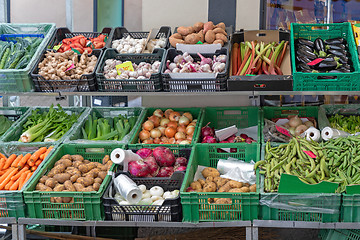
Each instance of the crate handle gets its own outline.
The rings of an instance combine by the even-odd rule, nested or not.
[[[258,88],[262,89],[266,88],[266,84],[254,84],[254,88]]]
[[[284,114],[288,115],[291,114],[297,114],[298,115],[299,114],[299,110],[282,110],[281,113]]]
[[[317,78],[318,80],[333,81],[337,81],[338,76],[318,76]]]
[[[329,26],[314,26],[310,28],[312,29],[310,30],[329,30]]]
[[[255,35],[258,37],[264,37],[268,34],[260,32]]]
[[[103,148],[97,148],[93,147],[95,148],[86,148],[85,151],[87,153],[104,153],[105,151],[105,149]]]
[[[241,110],[226,110],[222,113],[224,113],[224,115],[242,115],[243,111]]]

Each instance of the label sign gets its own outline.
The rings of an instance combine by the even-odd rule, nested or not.
[[[55,51],[59,50],[62,45],[62,43],[59,44],[54,46],[53,48]]]
[[[118,73],[119,76],[121,73],[121,69],[125,71],[134,71],[134,69],[131,61],[127,61],[121,64],[117,65],[116,64],[116,69]]]
[[[65,72],[70,70],[76,67],[75,66],[73,63],[69,68],[65,70]]]
[[[325,59],[321,58],[318,58],[306,64],[312,66],[313,66],[323,61]]]
[[[311,151],[306,151],[304,150],[302,151],[310,157],[315,159],[316,157],[316,155]]]
[[[275,126],[278,132],[279,132],[289,137],[291,137],[291,135],[288,130],[285,129],[278,126]]]

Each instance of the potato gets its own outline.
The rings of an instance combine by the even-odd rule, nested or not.
[[[65,172],[70,174],[72,176],[77,175],[81,175],[82,174],[77,168],[73,167],[69,168],[68,167],[65,171]]]
[[[41,184],[40,182],[36,185],[35,190],[39,190],[45,188],[46,187],[42,182]]]
[[[210,30],[206,32],[205,37],[205,41],[208,43],[212,44],[216,38],[216,34],[211,30]]]
[[[203,29],[204,25],[204,23],[202,22],[196,22],[193,26],[194,31],[197,32],[198,32]]]
[[[98,175],[100,171],[98,168],[95,168],[93,169],[87,173],[83,175],[85,176],[83,177],[89,177],[95,179]]]
[[[177,28],[177,32],[181,34],[182,36],[186,36],[190,34],[195,32],[194,28],[190,26],[191,27],[186,27],[182,26]]]
[[[62,173],[54,175],[53,179],[54,177],[54,181],[55,180],[60,183],[64,183],[65,181],[70,179],[71,175],[68,173]]]
[[[217,198],[215,202],[215,204],[232,204],[232,200],[229,198]]]
[[[81,161],[74,161],[73,163],[73,167],[77,168],[82,164],[84,163]]]
[[[173,46],[175,48],[176,48],[176,44],[178,43],[181,44],[185,44],[185,41],[181,39],[177,39],[175,38],[169,37],[169,41],[172,47]]]
[[[87,164],[83,164],[79,165],[78,169],[83,173],[87,173],[88,172],[97,166],[93,163],[91,162]]]
[[[94,183],[100,183],[101,184],[103,180],[100,178],[98,177],[94,179]]]
[[[98,173],[98,177],[100,177],[103,181],[107,175],[107,172],[105,171],[101,171]]]
[[[77,174],[75,175],[74,175],[70,177],[70,181],[74,183],[75,181],[76,183],[76,180],[80,177],[82,176]]]
[[[196,191],[201,191],[202,189],[202,184],[201,186],[200,182],[195,181],[191,183],[190,186],[190,187]]]
[[[197,182],[199,182],[201,184],[202,188],[205,184],[206,183],[205,180],[201,179],[198,179]]]
[[[243,183],[237,181],[231,180],[226,184],[229,184],[231,188],[239,188],[243,187]]]
[[[107,171],[108,170],[108,166],[106,165],[102,165],[97,168],[98,169],[101,171]]]
[[[171,37],[177,39],[181,39],[182,41],[183,37],[180,33],[175,33],[170,36]]]
[[[73,192],[76,191],[76,190],[71,181],[72,180],[68,180],[64,182],[64,186],[66,190]]]
[[[75,187],[76,191],[80,191],[79,192],[83,191],[83,190],[85,187],[80,183],[77,183],[77,182],[72,185]]]
[[[51,188],[54,188],[56,186],[57,182],[57,181],[52,178],[48,178],[45,183],[45,185]]]
[[[217,40],[221,40],[225,43],[228,42],[228,38],[223,34],[222,33],[218,33],[215,35],[215,39]]]
[[[94,183],[93,186],[94,190],[97,191],[99,190],[101,184],[99,183]]]
[[[206,178],[210,176],[215,177],[219,177],[220,175],[219,171],[217,169],[210,167],[208,167],[204,169],[203,168],[202,173],[203,177]]]
[[[62,164],[58,165],[51,169],[49,173],[46,175],[51,178],[52,176],[53,178],[56,174],[60,174],[64,172],[66,167]]]
[[[199,37],[201,42],[204,43],[205,41],[205,37],[204,32],[202,29],[199,33],[198,31],[198,35]]]
[[[248,187],[250,187],[250,184],[248,183],[244,183],[243,186]]]
[[[213,44],[221,44],[221,46],[224,46],[224,42],[222,40],[218,39],[214,41]]]
[[[46,176],[42,176],[39,180],[39,183],[45,184],[46,180],[50,177]]]
[[[91,186],[87,186],[89,187],[87,187],[82,190],[86,192],[95,191],[95,189]]]
[[[71,161],[71,155],[69,154],[65,154],[67,155],[63,155],[60,160],[63,159],[70,159]]]
[[[213,182],[214,182],[214,178],[212,176],[208,176],[205,180],[206,183]]]
[[[65,166],[65,168],[72,166],[73,162],[69,159],[66,158],[62,159],[61,159],[55,163],[55,166],[60,165],[61,165],[61,164]]]
[[[229,182],[227,183],[218,189],[218,192],[228,192],[231,188],[229,184]]]
[[[222,22],[219,23],[214,27],[219,28],[223,28],[221,29],[226,30],[226,25]]]
[[[74,162],[79,161],[84,161],[84,160],[83,156],[79,155],[71,155],[71,158]]]
[[[226,36],[227,36],[227,34],[225,30],[219,27],[218,27],[213,30],[215,34],[220,33]]]
[[[79,183],[80,183],[86,187],[92,185],[94,183],[94,179],[93,178],[85,177],[81,177],[79,178],[78,178],[76,182]]]
[[[231,180],[224,178],[218,178],[216,182],[215,180],[216,186],[217,184],[218,189],[225,185],[225,184]]]
[[[206,182],[205,186],[204,184],[203,192],[216,192],[216,184],[213,182]]]
[[[249,188],[251,193],[252,192],[256,192],[256,184],[251,185]]]
[[[51,197],[51,202],[54,203],[62,203],[62,197]]]
[[[86,164],[90,163],[92,161],[86,160],[84,160],[83,163]]]
[[[69,203],[74,199],[72,197],[62,197],[62,203]]]
[[[241,193],[242,192],[250,192],[250,191],[249,187],[243,187],[239,189]]]
[[[62,184],[60,184],[56,186],[53,190],[54,191],[64,191],[65,190],[65,186]]]
[[[106,164],[110,159],[109,155],[105,155],[102,161],[103,164]]]

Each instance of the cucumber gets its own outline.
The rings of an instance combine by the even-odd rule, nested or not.
[[[41,43],[43,39],[42,38],[38,38],[29,46],[31,46],[30,50],[30,54],[33,55],[36,51],[38,47]]]
[[[5,52],[1,59],[0,64],[0,69],[4,69],[5,63],[7,60],[10,54],[10,48],[7,48],[5,51]]]
[[[10,44],[6,42],[0,42],[1,43],[2,43],[1,47],[2,47],[0,51],[0,61],[3,56],[7,48],[9,48]]]
[[[14,69],[17,64],[20,60],[25,54],[25,51],[23,50],[22,50],[18,51],[18,52],[14,54],[14,58],[12,62],[9,67],[9,69]]]
[[[15,69],[22,69],[26,68],[28,64],[31,59],[31,56],[29,55],[24,55],[19,61],[15,67]]]

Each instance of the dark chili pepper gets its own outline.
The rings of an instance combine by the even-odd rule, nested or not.
[[[315,53],[308,51],[307,51],[303,48],[301,48],[297,50],[297,55],[306,56],[308,59],[313,60],[317,58],[317,55]]]
[[[352,67],[348,64],[342,64],[341,68],[348,69],[350,70],[351,68]]]
[[[343,50],[346,50],[346,46],[343,44],[328,44],[330,45],[326,45],[326,49]]]
[[[320,70],[321,71],[329,71],[335,69],[339,66],[339,63],[333,59],[329,58],[327,59],[322,61],[318,64],[316,65],[316,69]]]
[[[348,64],[349,62],[349,58],[346,56],[337,56],[333,54],[329,54],[331,55],[328,55],[328,57],[334,57],[335,60],[340,62],[342,64]]]
[[[308,47],[314,48],[314,43],[310,40],[302,38],[298,38],[298,44],[303,45],[310,46]]]
[[[324,41],[326,45],[327,44],[339,44],[346,43],[346,40],[343,38],[331,38],[333,39],[328,39]]]
[[[328,72],[330,73],[349,73],[350,71],[351,70],[344,69],[338,68],[340,69],[335,69]]]
[[[330,49],[329,48],[328,53],[338,56],[342,57],[340,56],[346,57],[346,56],[348,52],[344,50],[338,50]]]
[[[314,42],[316,52],[317,50],[318,52],[319,57],[325,57],[326,55],[325,49],[325,45],[322,39],[321,38],[317,38]]]
[[[311,67],[307,64],[305,63],[301,63],[297,65],[297,66],[300,71],[307,70],[308,70],[312,71]]]
[[[298,45],[298,49],[302,49],[301,48],[307,51],[312,52],[313,52],[313,49],[310,47],[306,45]]]
[[[305,56],[301,55],[297,55],[296,57],[299,62],[307,64],[305,63],[308,63],[312,61]]]
[[[313,70],[309,69],[302,69],[301,72],[306,73],[313,73]]]

